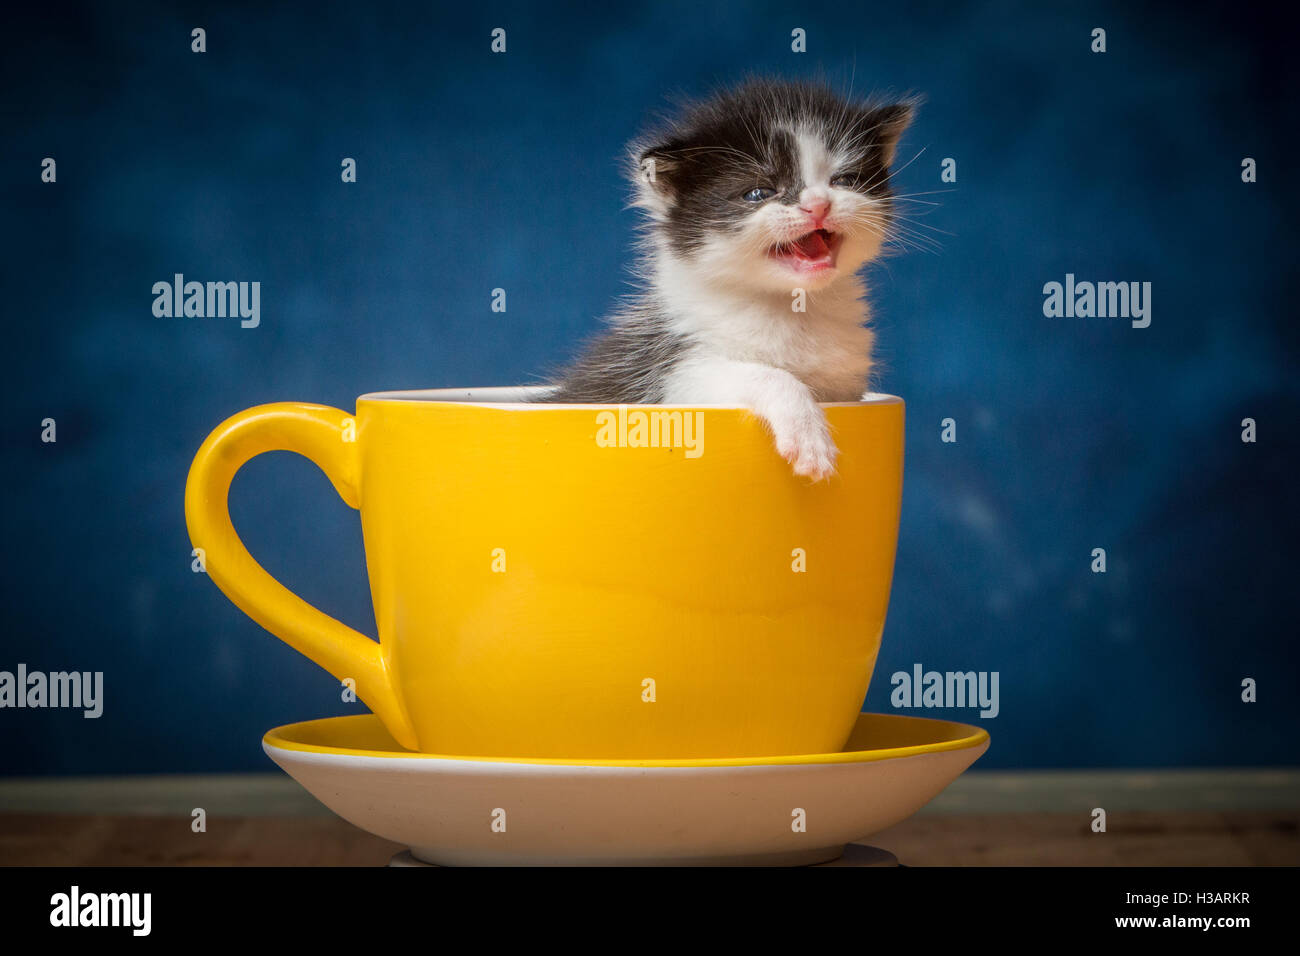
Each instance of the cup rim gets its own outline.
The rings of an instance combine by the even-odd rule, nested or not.
[[[633,408],[682,409],[706,408],[727,409],[744,409],[740,405],[713,403],[659,404],[611,403],[557,403],[526,401],[525,396],[540,396],[554,390],[556,386],[534,385],[530,386],[486,386],[379,391],[362,394],[356,401],[363,402],[418,404],[429,403],[473,405],[515,410],[612,409],[622,407]],[[823,407],[858,407],[880,405],[903,404],[903,400],[898,396],[886,393],[867,392],[860,401],[818,403]]]

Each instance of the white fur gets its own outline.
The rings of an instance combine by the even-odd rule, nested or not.
[[[804,182],[808,189],[819,188],[829,188],[829,180],[834,174],[837,165],[837,159],[816,131],[797,129],[789,131],[794,135],[797,145]]]
[[[666,380],[665,403],[742,405],[754,411],[772,431],[778,452],[791,462],[796,473],[820,480],[833,473],[837,451],[819,401],[854,401],[867,390],[874,333],[864,326],[870,316],[858,270],[879,252],[881,233],[867,224],[874,200],[851,190],[830,187],[829,180],[836,172],[836,158],[817,136],[802,131],[798,135],[805,196],[830,200],[823,226],[844,236],[836,267],[830,274],[814,278],[796,275],[766,253],[772,246],[798,237],[819,226],[801,206],[769,202],[752,215],[739,237],[716,237],[688,259],[677,255],[663,243],[654,244],[651,279],[672,321],[671,330],[688,340],[686,354]],[[803,289],[806,312],[794,311],[795,289]]]

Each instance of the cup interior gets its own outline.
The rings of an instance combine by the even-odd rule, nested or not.
[[[535,385],[531,386],[493,386],[381,391],[361,395],[357,401],[388,402],[436,402],[480,404],[516,409],[615,408],[616,404],[574,403],[553,403],[541,401],[545,396],[554,391],[555,386]],[[902,399],[891,394],[871,392],[856,402],[820,403],[825,407],[833,407],[901,403]],[[659,408],[742,408],[736,405],[709,403],[689,403],[685,404],[667,404],[648,406]]]

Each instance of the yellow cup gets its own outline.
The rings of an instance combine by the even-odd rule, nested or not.
[[[835,751],[845,743],[864,699],[880,645],[892,575],[901,501],[904,405],[893,395],[824,405],[840,451],[837,475],[816,485],[792,473],[759,420],[739,408],[525,404],[521,388],[488,388],[366,394],[354,414],[320,405],[285,403],[254,407],[225,420],[204,441],[189,472],[184,506],[190,535],[213,581],[244,613],[355,689],[403,747],[448,755],[610,759],[739,757]],[[247,552],[231,524],[226,501],[231,478],[248,459],[271,450],[291,450],[314,460],[361,519],[379,642],[316,610],[275,581]]]

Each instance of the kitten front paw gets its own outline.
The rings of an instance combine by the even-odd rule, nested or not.
[[[814,407],[811,413],[805,413],[792,420],[781,423],[772,423],[778,453],[792,465],[795,473],[819,481],[829,478],[834,472],[838,450],[831,436],[829,425],[820,409]]]

